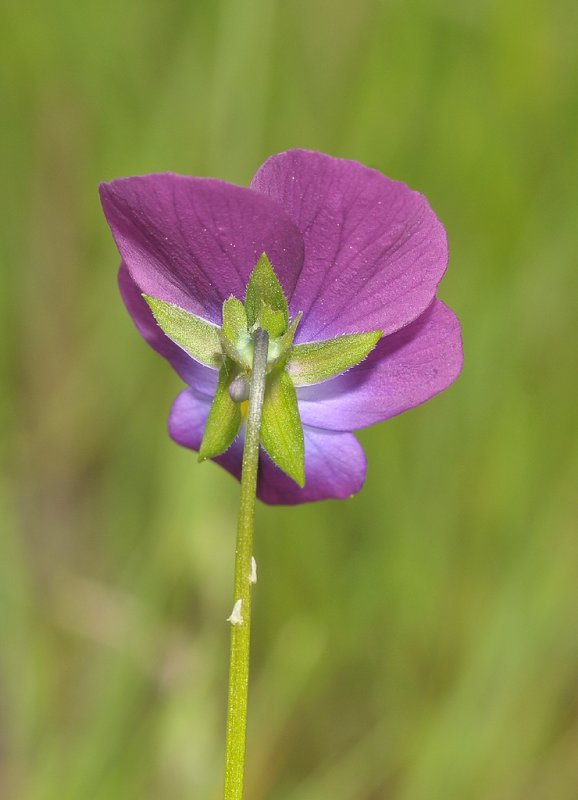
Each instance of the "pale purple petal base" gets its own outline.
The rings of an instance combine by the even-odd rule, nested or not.
[[[333,498],[340,499],[350,497],[360,490],[364,483],[367,465],[363,449],[351,433],[335,433],[304,426],[306,483],[303,490],[283,473],[262,450],[260,456],[257,496],[266,503],[290,505]],[[199,450],[210,405],[205,397],[188,388],[175,399],[169,418],[169,433],[176,442],[193,450]],[[241,475],[243,437],[242,432],[226,452],[214,460],[239,479]]]
[[[350,433],[338,433],[317,429],[304,425],[306,482],[303,490],[289,478],[263,453],[261,459],[257,494],[261,500],[270,504],[284,504],[289,505],[326,499],[344,499],[352,496],[362,489],[366,477],[367,463],[364,451],[354,435]]]

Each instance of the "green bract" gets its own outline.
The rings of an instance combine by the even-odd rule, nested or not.
[[[200,460],[216,457],[226,451],[239,433],[247,412],[245,385],[250,385],[253,359],[253,337],[257,329],[265,330],[269,338],[264,399],[261,426],[261,444],[276,465],[300,486],[305,484],[305,460],[303,431],[300,419],[296,387],[319,383],[341,374],[364,360],[381,338],[381,331],[350,334],[324,341],[293,345],[293,341],[302,315],[300,311],[291,321],[287,300],[267,255],[263,254],[254,268],[248,282],[244,304],[233,295],[223,302],[222,328],[169,303],[144,295],[158,324],[167,336],[197,361],[219,371],[219,380],[206,425],[199,453]]]

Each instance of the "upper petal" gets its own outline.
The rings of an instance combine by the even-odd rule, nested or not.
[[[218,374],[216,370],[210,369],[194,360],[163,333],[153,316],[151,310],[143,298],[141,292],[132,279],[125,265],[121,264],[118,277],[120,292],[126,307],[139,332],[152,348],[169,361],[175,370],[184,381],[202,393],[212,397],[216,389]]]
[[[266,251],[288,296],[293,293],[303,260],[303,238],[290,219],[273,200],[251,190],[214,179],[186,177],[167,173],[120,179],[101,184],[100,191],[103,208],[117,245],[131,276],[141,291],[220,324],[222,303],[231,293],[243,299],[248,277],[261,254]]]
[[[335,433],[304,426],[306,487],[301,488],[278,468],[261,448],[260,455],[257,496],[268,504],[296,504],[331,498],[343,498],[351,496],[361,489],[366,475],[366,460],[362,447],[351,433]],[[210,406],[209,400],[188,388],[175,399],[169,419],[169,430],[171,437],[181,445],[198,451],[200,446]],[[244,438],[243,430],[225,453],[214,460],[239,479],[241,472]]]
[[[291,298],[290,307],[293,313],[305,312],[296,337],[298,342],[329,338],[345,333],[380,330],[387,334],[399,329],[419,316],[431,302],[445,270],[448,258],[446,233],[424,196],[357,162],[335,158],[316,152],[293,150],[270,157],[254,175],[251,187],[277,201],[290,216],[303,234],[305,245],[305,264]]]
[[[454,313],[437,299],[416,321],[396,333],[382,339],[365,361],[345,374],[318,385],[298,388],[298,401],[302,423],[330,430],[352,430],[365,427],[392,417],[426,401],[450,385],[460,373],[463,361],[460,325]]]

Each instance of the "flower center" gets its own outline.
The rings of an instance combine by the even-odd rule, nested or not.
[[[246,290],[244,303],[234,296],[227,298],[223,304],[222,315],[222,327],[219,334],[224,362],[231,376],[229,395],[234,402],[240,403],[247,399],[248,385],[246,379],[251,373],[253,358],[255,332],[259,329],[267,332],[269,342],[267,356],[267,374],[279,367],[283,369],[291,354],[293,339],[301,317],[300,313],[291,321],[287,301],[267,255],[263,254],[252,271]]]

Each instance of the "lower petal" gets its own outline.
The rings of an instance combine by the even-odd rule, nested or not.
[[[278,468],[261,449],[257,495],[265,503],[291,505],[332,498],[347,498],[358,492],[364,483],[366,471],[366,460],[362,447],[351,433],[335,433],[304,426],[306,487],[301,488]],[[176,442],[195,451],[199,450],[210,406],[209,400],[188,388],[176,398],[171,411],[169,421],[169,433]],[[238,479],[241,475],[244,434],[243,430],[225,453],[214,460]]]
[[[396,333],[382,339],[364,362],[343,375],[314,386],[297,389],[300,414],[303,424],[333,431],[349,431],[369,426],[399,414],[426,401],[449,386],[460,373],[463,360],[460,326],[455,314],[437,299],[416,321]]]
[[[304,426],[305,452],[305,486],[301,488],[278,468],[262,450],[261,455],[257,494],[262,501],[269,504],[291,505],[327,499],[341,499],[350,497],[358,492],[362,487],[365,479],[367,464],[363,449],[352,433],[337,433]]]

